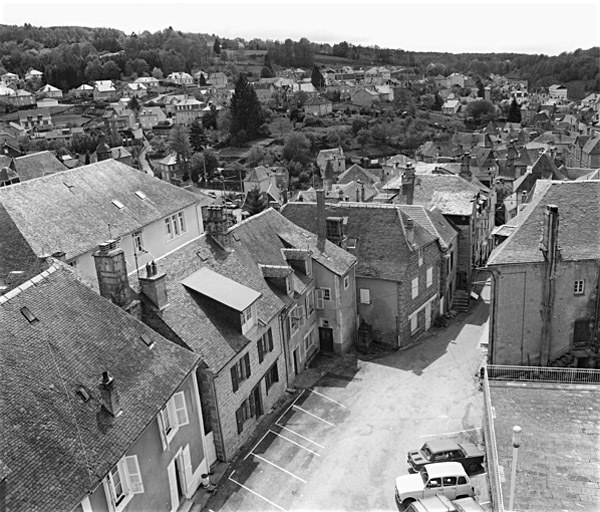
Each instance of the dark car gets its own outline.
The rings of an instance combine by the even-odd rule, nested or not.
[[[478,446],[472,443],[458,443],[452,440],[441,439],[426,442],[421,449],[417,451],[409,451],[407,461],[411,469],[416,472],[420,470],[426,464],[442,462],[460,462],[468,473],[472,473],[480,469],[484,458],[484,453]]]

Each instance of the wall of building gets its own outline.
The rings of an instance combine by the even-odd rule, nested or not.
[[[337,280],[339,292],[338,295],[338,322],[340,333],[340,342],[339,353],[347,353],[355,343],[357,338],[357,327],[356,323],[357,315],[356,285],[355,268],[354,265],[345,276],[338,276]],[[348,276],[349,284],[348,288],[344,288],[344,278]]]
[[[544,264],[521,264],[496,266],[492,267],[495,276],[492,285],[492,296],[490,326],[490,364],[515,364],[520,365],[539,364],[542,339],[542,295],[544,275]],[[555,296],[552,318],[550,361],[559,357],[573,347],[574,321],[589,318],[594,314],[596,289],[598,277],[598,265],[596,261],[559,262],[556,273]],[[580,295],[574,294],[574,280],[585,280],[585,292]]]
[[[208,472],[205,456],[203,436],[202,415],[197,388],[195,382],[195,373],[191,373],[179,389],[185,393],[185,397],[189,423],[180,427],[167,448],[163,450],[158,423],[156,419],[151,422],[143,433],[128,450],[125,456],[137,455],[145,493],[135,494],[124,510],[139,510],[172,511],[170,494],[168,472],[167,468],[181,448],[189,446],[192,472],[185,497],[191,498],[201,482],[201,474]],[[100,484],[89,497],[92,512],[99,512],[110,511],[104,486]]]
[[[287,371],[292,383],[295,377],[294,358],[294,351],[297,351],[298,363],[298,375],[304,370],[305,365],[308,361],[308,357],[312,355],[311,349],[307,352],[304,346],[304,337],[312,331],[314,336],[314,344],[316,349],[318,349],[318,335],[317,320],[316,299],[315,297],[314,309],[310,315],[307,314],[299,324],[298,330],[292,334],[287,342],[288,346],[287,358]],[[306,311],[306,298],[308,294],[313,294],[314,299],[314,283],[294,302],[299,306],[304,306]]]
[[[240,448],[252,435],[258,422],[265,416],[257,418],[251,417],[245,421],[243,430],[239,435],[237,430],[236,411],[249,396],[256,386],[260,386],[263,409],[265,413],[283,396],[286,386],[286,373],[280,329],[278,325],[277,315],[267,325],[272,328],[273,342],[273,351],[265,354],[263,361],[259,362],[257,342],[260,336],[253,337],[252,341],[229,362],[216,376],[214,380],[214,389],[218,411],[218,417],[213,420],[219,422],[218,429],[215,429],[215,443],[219,459],[228,462],[234,458]],[[231,375],[231,369],[245,354],[249,354],[251,372],[250,377],[240,382],[237,391],[233,391]],[[273,384],[267,394],[265,382],[265,375],[271,368],[273,364],[277,364],[279,381]]]
[[[398,308],[398,283],[394,281],[368,278],[356,276],[356,291],[358,299],[358,313],[359,317],[372,327],[373,340],[390,346],[396,348],[398,347],[398,334],[397,330]],[[368,289],[370,294],[370,304],[362,304],[360,301],[360,289]]]

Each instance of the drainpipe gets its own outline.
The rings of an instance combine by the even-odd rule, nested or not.
[[[556,262],[558,254],[558,245],[557,241],[558,229],[558,207],[555,205],[547,205],[544,214],[544,230],[541,247],[545,261],[544,278],[542,292],[542,343],[540,353],[540,366],[546,366],[548,365],[552,341],[552,316],[555,292],[556,266]]]

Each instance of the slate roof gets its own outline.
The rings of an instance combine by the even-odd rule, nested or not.
[[[8,479],[6,505],[10,512],[24,512],[56,510],[72,510],[92,491],[146,429],[197,363],[197,356],[170,342],[77,280],[70,269],[62,265],[49,269],[28,282],[30,286],[6,300],[6,295],[0,298],[0,322],[2,329],[0,360],[1,409],[0,422],[0,457],[12,472]],[[104,370],[114,377],[123,413],[114,418],[100,405],[98,385]],[[25,306],[38,319],[30,324],[20,311]],[[76,393],[82,385],[92,397],[85,403]],[[143,333],[155,343],[151,351],[140,338]]]
[[[220,275],[261,294],[257,302],[258,318],[263,324],[267,323],[288,304],[279,297],[278,292],[269,286],[259,265],[287,265],[281,250],[288,247],[311,250],[313,259],[337,274],[345,275],[356,262],[355,257],[330,242],[318,247],[316,236],[302,230],[273,209],[268,209],[230,228],[232,251],[226,251],[206,234],[157,260],[158,268],[166,273],[167,290],[169,305],[161,314],[161,323],[175,336],[200,356],[209,369],[216,374],[249,343],[248,339],[224,318],[222,308],[202,295],[184,287],[180,282],[202,268],[207,268]],[[294,279],[295,288],[307,286]]]
[[[364,183],[370,183],[372,184],[381,182],[380,180],[376,175],[369,171],[356,164],[354,164],[338,176],[337,183],[342,184],[346,184],[360,179]]]
[[[408,215],[396,206],[390,205],[342,202],[335,204],[326,204],[326,216],[347,217],[347,237],[357,239],[357,248],[352,252],[358,259],[356,274],[361,276],[396,281],[404,281],[409,258],[412,252],[406,240],[405,227]],[[296,224],[313,233],[317,232],[317,203],[296,202],[285,204],[281,211],[284,216]],[[435,241],[436,237],[420,224],[416,218],[415,222],[414,243],[414,250],[425,246]]]
[[[571,261],[597,259],[600,252],[600,181],[575,181],[571,182],[541,181],[539,190],[537,184],[531,201],[512,221],[517,227],[505,242],[493,251],[488,261],[488,265],[516,264],[521,263],[540,263],[544,261],[542,253],[538,247],[543,231],[545,206],[551,204],[558,206],[559,217],[558,242],[560,249],[560,258],[564,261]]]
[[[600,154],[600,136],[599,136],[588,139],[584,146],[582,150],[583,153],[588,154]]]
[[[438,239],[442,248],[447,249],[458,238],[458,232],[443,215],[439,209],[435,208],[428,209],[423,206],[413,205],[397,205],[401,210],[416,221]]]
[[[35,253],[39,256],[59,251],[65,252],[68,259],[91,250],[101,241],[106,239],[109,224],[113,237],[121,237],[201,200],[198,196],[134,169],[122,163],[110,159],[6,187],[0,187],[0,202]],[[113,199],[120,201],[125,207],[119,210],[112,203]],[[146,194],[147,199],[142,200],[134,193],[139,190]]]
[[[13,163],[15,171],[18,173],[21,182],[67,170],[67,168],[56,158],[52,152],[48,151],[43,151],[14,158]]]

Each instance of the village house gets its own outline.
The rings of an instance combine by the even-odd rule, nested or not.
[[[387,83],[391,78],[391,74],[390,70],[382,66],[377,67],[373,67],[365,71],[364,76],[364,81],[365,85],[382,85]]]
[[[41,88],[36,91],[36,96],[41,97],[54,98],[59,99],[63,97],[63,91],[49,84],[46,84]]]
[[[128,83],[123,87],[122,92],[122,96],[128,98],[136,97],[137,98],[142,98],[148,95],[148,90],[147,88],[143,83],[134,82],[132,83]]]
[[[167,119],[165,114],[161,107],[155,106],[144,106],[138,113],[138,121],[142,129],[147,130],[151,130],[151,129]]]
[[[192,97],[186,97],[170,104],[173,114],[174,124],[189,125],[193,123],[193,121],[202,116],[202,110],[205,104]]]
[[[0,216],[3,222],[12,223],[22,236],[21,244],[13,244],[16,251],[23,244],[30,247],[39,259],[53,254],[73,267],[90,285],[97,287],[93,255],[97,245],[108,238],[119,239],[119,245],[125,252],[128,267],[134,270],[199,236],[203,231],[201,208],[211,203],[211,199],[201,194],[194,194],[173,186],[121,163],[110,159],[30,180],[15,186],[0,188]]]
[[[5,85],[11,87],[9,86],[17,85],[20,79],[18,75],[13,73],[8,72],[1,75],[0,74],[0,79]]]
[[[18,115],[19,124],[23,129],[30,130],[39,130],[50,129],[52,126],[52,120],[50,112],[48,108],[35,108],[37,109],[23,110],[19,110]]]
[[[156,78],[151,76],[147,76],[145,77],[139,77],[135,79],[133,83],[140,84],[146,87],[147,90],[152,90],[157,89],[159,85],[159,80]]]
[[[547,365],[569,352],[579,360],[579,366],[598,365],[598,305],[597,292],[600,276],[598,262],[598,226],[600,222],[600,180],[567,182],[538,181],[531,200],[517,216],[508,223],[509,237],[492,252],[487,265],[493,276],[490,315],[489,364]]]
[[[102,115],[102,119],[109,133],[112,132],[116,132],[133,128],[136,124],[136,117],[134,112],[128,108],[120,106],[113,106],[106,109]]]
[[[16,172],[20,182],[22,182],[68,170],[56,157],[51,151],[42,151],[40,152],[32,153],[21,156],[15,157],[11,160],[10,167]]]
[[[197,355],[169,341],[122,309],[83,284],[67,266],[56,263],[11,292],[0,296],[0,321],[4,338],[13,342],[3,343],[0,381],[3,391],[3,433],[0,439],[2,460],[2,492],[0,498],[3,510],[22,512],[33,510],[71,510],[79,512],[133,510],[175,511],[183,501],[190,500],[208,471],[202,412],[196,375],[199,359]],[[122,251],[108,250],[106,244],[96,253],[97,263],[108,270],[122,255]],[[124,306],[135,308],[135,301]]]
[[[273,407],[316,352],[345,352],[353,344],[355,333],[354,257],[327,241],[321,240],[293,225],[272,208],[229,228],[222,206],[210,206],[205,215],[206,234],[157,260],[155,275],[139,279],[144,307],[143,319],[164,335],[199,354],[203,363],[198,374],[204,413],[209,423],[206,428],[209,463],[216,458],[229,462],[254,433],[259,420]],[[165,307],[169,303],[178,307]]]
[[[451,302],[447,286],[453,287],[456,259],[456,232],[439,212],[429,211],[422,207],[342,202],[334,204],[324,202],[323,191],[316,191],[317,202],[288,202],[282,209],[282,214],[297,225],[312,232],[322,233],[329,240],[341,246],[357,257],[356,282],[359,319],[370,327],[374,341],[395,348],[405,347],[415,343],[421,334],[429,329],[437,316],[446,312]]]
[[[43,77],[43,73],[39,71],[32,68],[31,68],[26,72],[25,77],[24,76],[25,81],[41,81]]]
[[[256,93],[257,98],[261,103],[265,103],[272,99],[275,92],[275,88],[272,83],[256,82],[252,84],[252,85]]]
[[[319,117],[320,116],[324,116],[332,113],[333,109],[333,105],[331,101],[320,96],[316,96],[308,99],[305,103],[303,109],[305,114],[307,114]]]
[[[254,168],[245,175],[243,182],[243,193],[247,196],[250,191],[257,188],[261,193],[267,194],[270,202],[273,201],[280,205],[284,203],[283,193],[287,190],[287,186],[289,179],[289,174],[285,168],[276,168],[270,169],[264,166],[260,166]]]
[[[449,115],[456,115],[460,109],[461,107],[460,101],[456,99],[447,99],[444,103],[442,107],[442,114]]]
[[[320,171],[322,179],[331,181],[335,181],[335,177],[344,172],[346,169],[344,153],[342,147],[320,150],[316,159],[316,163]]]
[[[72,91],[73,95],[77,98],[81,98],[90,97],[93,95],[94,87],[88,84],[82,84],[76,88]]]
[[[568,91],[567,87],[559,84],[554,84],[548,87],[548,94],[550,98],[566,100]]]
[[[94,82],[94,88],[92,94],[95,101],[110,101],[116,98],[118,93],[112,81],[110,80],[99,80]]]
[[[226,75],[222,72],[214,72],[216,73],[211,73],[209,78],[208,83],[209,84],[216,88],[222,89],[223,88],[227,88],[228,84],[228,79]]]
[[[373,89],[369,89],[362,87],[363,88],[358,88],[352,93],[350,98],[350,102],[354,105],[365,108],[369,108],[373,107],[374,103],[379,100],[379,96],[377,92]]]
[[[183,72],[174,72],[169,74],[166,78],[166,80],[174,84],[181,85],[191,85],[194,83],[194,79],[189,73]]]

